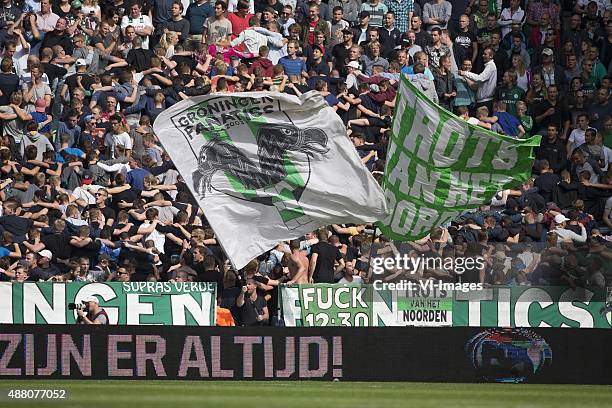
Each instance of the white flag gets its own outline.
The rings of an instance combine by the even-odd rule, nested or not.
[[[296,238],[319,227],[333,223],[358,223],[379,221],[387,215],[386,202],[381,189],[361,161],[347,134],[343,123],[318,92],[311,91],[299,98],[285,94],[264,92],[205,95],[180,102],[159,115],[154,125],[155,132],[202,208],[221,245],[236,268],[242,268],[252,259],[272,248],[280,241]]]

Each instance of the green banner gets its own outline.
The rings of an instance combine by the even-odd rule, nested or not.
[[[438,326],[527,327],[549,327],[612,328],[612,295],[601,288],[533,287],[496,287],[466,292],[441,290],[436,288],[417,285],[411,290],[398,287],[387,289],[377,285],[308,284],[310,285],[281,286],[279,301],[285,326],[355,326],[359,327],[404,326]]]
[[[512,327],[564,327],[587,328],[612,328],[612,302],[605,289],[595,288],[539,287],[496,287],[479,291],[473,291],[464,293],[456,292],[453,304],[453,326]]]
[[[532,148],[540,145],[540,136],[519,140],[498,134],[479,126],[472,125],[435,104],[420,92],[415,87],[406,77],[402,76],[389,145],[383,185],[390,213],[379,225],[382,232],[392,240],[407,241],[419,239],[428,234],[432,228],[447,223],[465,211],[474,208],[490,199],[500,190],[516,186],[530,176],[533,159]]]
[[[450,326],[452,322],[452,292],[434,289],[424,289],[417,286],[414,290],[402,289],[380,289],[372,285],[315,284],[315,285],[282,286],[280,290],[280,303],[285,326],[348,326],[352,327],[413,326]]]
[[[105,310],[109,317],[110,324],[129,325],[180,325],[211,326],[215,325],[216,309],[216,284],[207,282],[187,283],[156,282],[70,283],[36,282],[17,283],[1,282],[0,287],[0,324],[75,324],[77,315],[75,311],[68,308],[69,303],[79,303],[88,296],[96,296],[101,307]]]

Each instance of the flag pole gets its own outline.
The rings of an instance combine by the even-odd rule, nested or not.
[[[368,282],[369,284],[369,279],[372,274],[371,274],[370,270],[372,258],[373,257],[374,243],[376,236],[377,226],[375,223],[373,229],[371,242],[367,266],[366,273],[366,277],[368,278]]]

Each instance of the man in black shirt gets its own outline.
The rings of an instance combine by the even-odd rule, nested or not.
[[[190,25],[189,21],[183,17],[183,4],[179,1],[174,1],[171,8],[172,20],[166,23],[165,28],[169,31],[175,32],[179,37],[181,43],[183,43],[187,40],[189,35]]]
[[[128,52],[126,61],[138,72],[142,72],[151,68],[151,59],[155,54],[150,50],[142,48],[142,40],[140,37],[136,37],[133,41],[133,48]]]
[[[116,216],[115,211],[111,208],[106,205],[106,201],[109,195],[107,189],[101,188],[96,191],[95,195],[96,203],[93,208],[99,208],[105,219],[105,225],[109,226],[113,226]]]
[[[556,174],[553,171],[550,167],[548,160],[540,160],[539,167],[540,165],[540,175],[535,180],[535,185],[538,189],[538,193],[544,198],[547,203],[552,201],[552,192],[557,184],[559,183],[560,177]]]
[[[30,281],[37,281],[42,280],[47,281],[52,277],[60,273],[60,270],[54,265],[50,264],[53,255],[52,255],[51,251],[45,249],[41,251],[37,254],[37,265],[32,271],[28,279]]]
[[[550,85],[547,89],[547,99],[534,105],[532,117],[533,116],[536,124],[533,129],[543,132],[549,125],[554,124],[560,133],[558,134],[562,140],[566,140],[570,122],[570,115],[566,104],[558,98],[558,89],[556,85]]]
[[[415,34],[415,44],[419,45],[423,49],[430,44],[431,40],[430,34],[426,31],[422,29],[422,19],[417,15],[413,15],[411,22],[412,29]]]
[[[269,318],[269,312],[264,298],[258,295],[257,290],[257,282],[252,278],[248,278],[236,300],[236,304],[239,309],[241,317],[241,320],[244,326],[253,326],[262,325],[268,322]]]
[[[74,90],[81,87],[87,91],[91,91],[91,86],[94,82],[94,78],[87,73],[87,61],[84,59],[77,59],[76,64],[76,73],[67,77],[65,83],[63,92],[70,90]]]
[[[194,250],[194,263],[192,266],[197,273],[197,280],[200,282],[217,282],[217,291],[219,292],[223,290],[223,274],[218,269],[216,265],[216,261],[214,257],[210,255],[205,255],[206,248],[199,246]]]
[[[334,283],[334,273],[341,271],[344,267],[344,261],[338,248],[328,242],[327,230],[323,229],[318,232],[319,242],[312,246],[309,273],[309,280],[311,280],[315,283]],[[335,264],[336,260],[340,264],[339,268],[335,270]]]
[[[67,32],[67,22],[66,18],[61,17],[63,18],[59,18],[55,26],[55,30],[50,32],[46,34],[42,42],[41,49],[48,48],[52,48],[56,45],[61,45],[67,55],[72,55],[74,47],[73,45],[71,36]]]
[[[12,93],[19,89],[19,77],[12,72],[13,66],[12,60],[9,58],[2,58],[0,65],[0,93],[1,91],[0,100],[0,106],[9,105],[10,101],[10,97]]]
[[[48,249],[56,258],[52,260],[55,262],[59,259],[66,261],[71,257],[72,251],[71,247],[69,243],[70,236],[64,232],[66,228],[66,222],[62,219],[58,219],[53,224],[53,228],[51,232],[45,235],[42,235],[40,245],[42,245],[42,249]],[[43,252],[40,248],[39,251]]]
[[[451,31],[451,38],[453,41],[453,49],[456,62],[458,66],[462,65],[464,59],[470,59],[473,65],[475,63],[478,55],[478,48],[477,36],[470,30],[470,21],[468,15],[461,15],[457,27]]]
[[[550,124],[547,128],[546,138],[542,138],[540,147],[536,151],[536,158],[539,160],[547,160],[549,165],[556,174],[566,168],[567,161],[565,145],[558,139],[558,127],[554,124]]]
[[[51,62],[53,58],[53,50],[50,48],[45,48],[41,50],[40,61],[45,73],[49,80],[49,84],[52,85],[56,79],[64,77],[68,71],[66,69],[55,64],[52,64]],[[74,85],[76,88],[76,81]],[[69,89],[74,89],[73,87]]]
[[[332,49],[332,54],[334,61],[334,68],[340,72],[343,72],[345,64],[346,64],[349,57],[350,50],[354,43],[353,42],[354,31],[348,28],[342,30],[343,42],[335,45]]]
[[[382,54],[383,58],[389,60],[393,56],[395,48],[400,45],[401,36],[401,32],[395,27],[395,14],[392,12],[386,12],[384,19],[384,26],[378,28],[379,37],[379,41],[381,44],[384,51]]]
[[[2,204],[3,210],[3,216],[0,217],[0,232],[7,231],[14,235],[14,242],[19,243],[25,240],[25,237],[32,225],[39,227],[46,226],[39,222],[35,222],[30,219],[20,217],[16,215],[19,205],[15,200],[7,200]]]

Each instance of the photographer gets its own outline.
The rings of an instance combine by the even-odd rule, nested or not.
[[[78,316],[77,321],[79,324],[96,325],[109,325],[109,319],[107,313],[99,306],[98,299],[94,296],[89,296],[82,301],[83,307],[77,309],[77,314]]]
[[[252,278],[248,278],[236,300],[236,304],[240,311],[243,326],[253,326],[266,324],[269,319],[269,314],[265,299],[257,294],[257,282]]]

